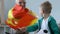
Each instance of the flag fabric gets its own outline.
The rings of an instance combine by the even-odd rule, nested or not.
[[[9,11],[8,16],[8,18],[6,22],[6,24],[10,27],[14,29],[22,28],[23,27],[27,27],[32,25],[37,22],[37,17],[30,12],[29,9],[26,8],[24,9],[21,7],[17,5],[16,5]]]

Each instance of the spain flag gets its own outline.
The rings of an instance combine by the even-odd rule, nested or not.
[[[33,13],[27,9],[26,9],[22,11],[22,10],[23,9],[19,10],[21,8],[17,9],[16,7],[20,7],[19,6],[15,6],[15,8],[12,8],[9,12],[8,14],[8,18],[6,22],[6,24],[10,27],[14,29],[16,29],[24,27],[32,26],[33,25],[37,22],[37,17],[33,14],[35,13]]]

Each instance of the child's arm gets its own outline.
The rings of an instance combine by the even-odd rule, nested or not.
[[[32,32],[37,30],[38,28],[38,23],[35,23],[34,25],[27,27],[27,32]]]
[[[60,34],[59,29],[57,25],[55,20],[53,19],[50,24],[52,32],[54,33],[52,34]]]

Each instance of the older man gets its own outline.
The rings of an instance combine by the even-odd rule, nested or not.
[[[24,0],[16,0],[16,3],[13,8],[9,11],[8,16],[8,20],[7,21],[9,24],[8,25],[12,28],[16,30],[16,33],[14,34],[29,34],[25,31],[24,30],[24,29],[19,28],[18,26],[14,27],[17,23],[17,21],[23,17],[26,13],[31,13],[29,14],[35,15],[31,12],[33,11],[31,11],[27,8],[26,7],[26,1]],[[11,26],[12,24],[14,26]],[[10,23],[11,25],[9,25]],[[14,21],[15,21],[15,22],[14,23]],[[17,28],[16,29],[16,27],[17,27]],[[22,30],[23,30],[23,31],[22,31]]]

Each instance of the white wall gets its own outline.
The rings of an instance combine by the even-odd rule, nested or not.
[[[15,0],[4,0],[4,19],[7,19],[8,12],[14,5]]]

